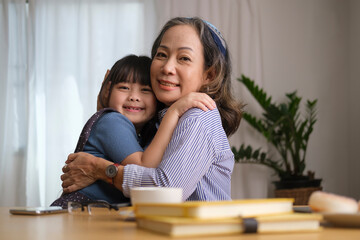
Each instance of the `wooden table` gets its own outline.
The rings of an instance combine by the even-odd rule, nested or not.
[[[25,240],[29,239],[44,240],[56,240],[60,239],[69,240],[92,240],[123,239],[128,240],[137,239],[141,240],[166,239],[188,239],[214,240],[218,239],[225,240],[280,240],[337,240],[360,239],[360,229],[326,228],[319,232],[313,233],[272,234],[256,234],[204,237],[172,238],[136,228],[136,222],[126,222],[122,220],[117,216],[90,216],[86,214],[82,215],[73,215],[66,213],[39,216],[11,215],[8,208],[4,207],[0,207],[0,240]]]

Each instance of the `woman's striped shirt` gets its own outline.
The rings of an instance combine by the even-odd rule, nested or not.
[[[189,110],[180,118],[171,140],[165,152],[161,164],[156,168],[148,168],[136,165],[128,165],[124,167],[123,188],[124,196],[130,196],[130,188],[140,186],[179,187],[183,189],[183,200],[202,200],[206,201],[221,200],[231,200],[231,176],[234,164],[234,157],[224,130],[222,126],[220,114],[217,109],[205,111],[195,108]]]

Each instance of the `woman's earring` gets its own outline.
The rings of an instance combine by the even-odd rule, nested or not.
[[[209,93],[210,89],[209,91],[209,86],[207,86],[207,93]]]

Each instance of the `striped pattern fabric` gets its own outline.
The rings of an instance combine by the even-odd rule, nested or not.
[[[125,196],[130,196],[130,188],[140,186],[179,187],[183,189],[183,200],[202,200],[206,201],[225,200],[230,200],[231,184],[231,176],[234,164],[234,157],[232,152],[226,135],[222,126],[220,115],[217,109],[205,112],[196,108],[189,110],[181,117],[170,142],[165,152],[161,164],[156,168],[147,168],[135,165],[127,165],[124,169],[123,188]]]

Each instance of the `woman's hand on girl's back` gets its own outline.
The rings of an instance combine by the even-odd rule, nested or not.
[[[98,178],[96,174],[98,166],[97,165],[97,160],[98,158],[90,154],[83,152],[74,153],[69,155],[65,165],[61,170],[65,173],[61,175],[62,185],[64,193],[69,193],[81,189],[90,185],[95,182]]]
[[[204,110],[202,111],[212,110],[216,108],[216,104],[214,100],[209,96],[205,93],[196,92],[192,92],[182,97],[170,106],[169,110],[172,111],[176,112],[178,115],[178,117],[181,117],[185,112],[191,108],[198,108]]]

